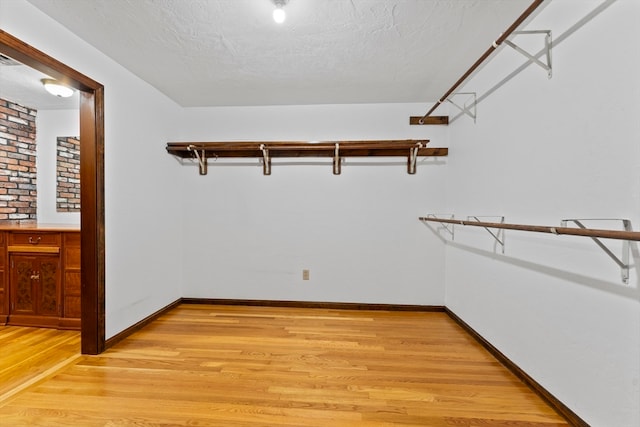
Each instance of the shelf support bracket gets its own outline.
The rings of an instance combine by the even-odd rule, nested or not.
[[[262,152],[263,156],[263,175],[271,175],[271,159],[268,148],[264,144],[260,144],[260,147],[259,147]]]
[[[496,241],[500,245],[502,250],[502,254],[505,254],[505,250],[504,229],[499,229],[495,234],[490,228],[482,226]],[[472,219],[478,222],[482,222],[478,216],[468,216],[467,219],[470,220]],[[504,216],[500,216],[500,224],[504,224]]]
[[[630,245],[629,240],[622,240],[622,250],[621,259],[617,256],[597,237],[589,237],[621,268],[621,278],[623,283],[628,284],[629,278],[629,261]],[[561,227],[566,227],[567,222],[571,222],[582,229],[587,229],[581,221],[602,220],[608,220],[606,219],[563,219],[561,222]],[[630,219],[612,219],[617,221],[621,221],[625,231],[632,231]]]
[[[477,115],[476,113],[477,99],[476,92],[459,92],[451,95],[447,100],[450,103],[460,110],[460,111],[473,119],[475,124]],[[452,100],[452,96],[467,95],[466,99],[462,105],[458,104]],[[468,102],[471,101],[471,103]]]
[[[197,160],[199,164],[199,174],[202,175],[207,175],[208,168],[207,159],[205,154],[205,150],[203,148],[201,154],[200,154],[197,149],[194,145],[190,145],[189,144],[188,149],[194,153]]]
[[[340,157],[339,147],[339,143],[336,143],[335,146],[334,150],[333,165],[333,174],[336,175],[340,175],[341,173],[341,166],[342,160]]]
[[[422,147],[422,143],[416,143],[415,147],[410,148],[410,150],[408,158],[408,174],[412,175],[416,173],[416,167],[418,154],[418,150]]]
[[[443,222],[438,221],[442,227],[442,229],[450,235],[452,242],[454,239],[454,224],[450,224]],[[442,215],[431,214],[427,214],[426,217],[428,218],[432,218],[436,220],[438,220],[438,218]],[[430,228],[438,235],[437,231],[435,230],[426,223],[426,221],[422,221]],[[448,216],[450,220],[454,220],[454,215],[452,214]]]
[[[552,36],[550,30],[529,30],[527,31],[516,31],[511,34],[518,35],[532,35],[543,34],[545,35],[544,42],[544,50],[546,58],[546,63],[540,60],[535,56],[531,54],[510,40],[504,40],[504,43],[523,55],[531,61],[546,70],[549,80],[552,76],[552,61],[551,57],[552,43]]]

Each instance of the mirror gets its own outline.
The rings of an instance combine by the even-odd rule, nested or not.
[[[80,144],[79,137],[57,137],[57,144],[56,167],[56,212],[80,212]]]

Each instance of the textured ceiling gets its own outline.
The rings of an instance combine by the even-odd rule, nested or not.
[[[274,105],[293,104],[408,102],[432,102],[438,99],[530,4],[530,0],[290,0],[286,6],[287,20],[280,26],[271,19],[272,0],[28,0],[34,5],[91,44],[183,106]]]

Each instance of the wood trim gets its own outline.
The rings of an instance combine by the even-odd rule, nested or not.
[[[70,318],[65,318],[61,317],[59,320],[58,329],[67,330],[76,330],[76,331],[81,329],[81,323],[80,319]]]
[[[104,86],[97,82],[4,31],[0,30],[0,52],[81,91],[80,96],[81,178],[81,237],[82,253],[81,257],[82,307],[81,325],[82,333],[82,354],[97,354],[105,350],[105,278],[104,197]]]
[[[52,246],[46,247],[48,246],[21,246],[23,245],[18,246],[14,245],[14,246],[7,246],[7,252],[11,253],[11,252],[34,253],[52,253],[57,254],[61,251],[59,247]]]
[[[16,326],[38,327],[43,328],[48,328],[57,329],[59,325],[61,317],[55,316],[47,316],[28,314],[22,314],[18,313],[9,315],[7,321],[7,325]]]
[[[104,176],[104,90],[101,86],[92,93],[81,92],[80,112],[81,192],[81,307],[82,354],[98,354],[105,350],[105,251]]]
[[[0,29],[0,51],[15,60],[20,62],[70,86],[82,91],[86,91],[90,92],[102,86],[97,82],[39,50],[23,42],[17,38]]]
[[[573,426],[578,427],[589,427],[589,425],[563,403],[554,396],[512,361],[453,312],[450,308],[445,308],[445,312],[480,344],[494,357],[514,374],[519,379],[543,399]]]
[[[155,312],[131,326],[110,338],[105,342],[105,350],[120,342],[128,337],[134,333],[140,330],[161,316],[167,313],[176,307],[183,303],[182,298],[180,298],[175,301]]]
[[[449,116],[429,116],[423,119],[423,116],[410,116],[409,125],[449,125]],[[421,123],[421,119],[423,122]]]
[[[310,308],[334,309],[343,310],[370,310],[432,312],[445,312],[445,306],[406,305],[400,304],[357,303],[326,302],[291,301],[275,300],[224,299],[196,298],[182,298],[181,302],[184,304],[201,304],[224,305],[258,306],[275,307]]]

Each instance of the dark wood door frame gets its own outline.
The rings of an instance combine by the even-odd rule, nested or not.
[[[80,91],[80,138],[81,162],[80,169],[81,191],[81,291],[82,295],[81,322],[82,354],[98,354],[105,350],[105,255],[104,174],[104,86],[0,29],[0,52],[22,63],[46,74]]]

